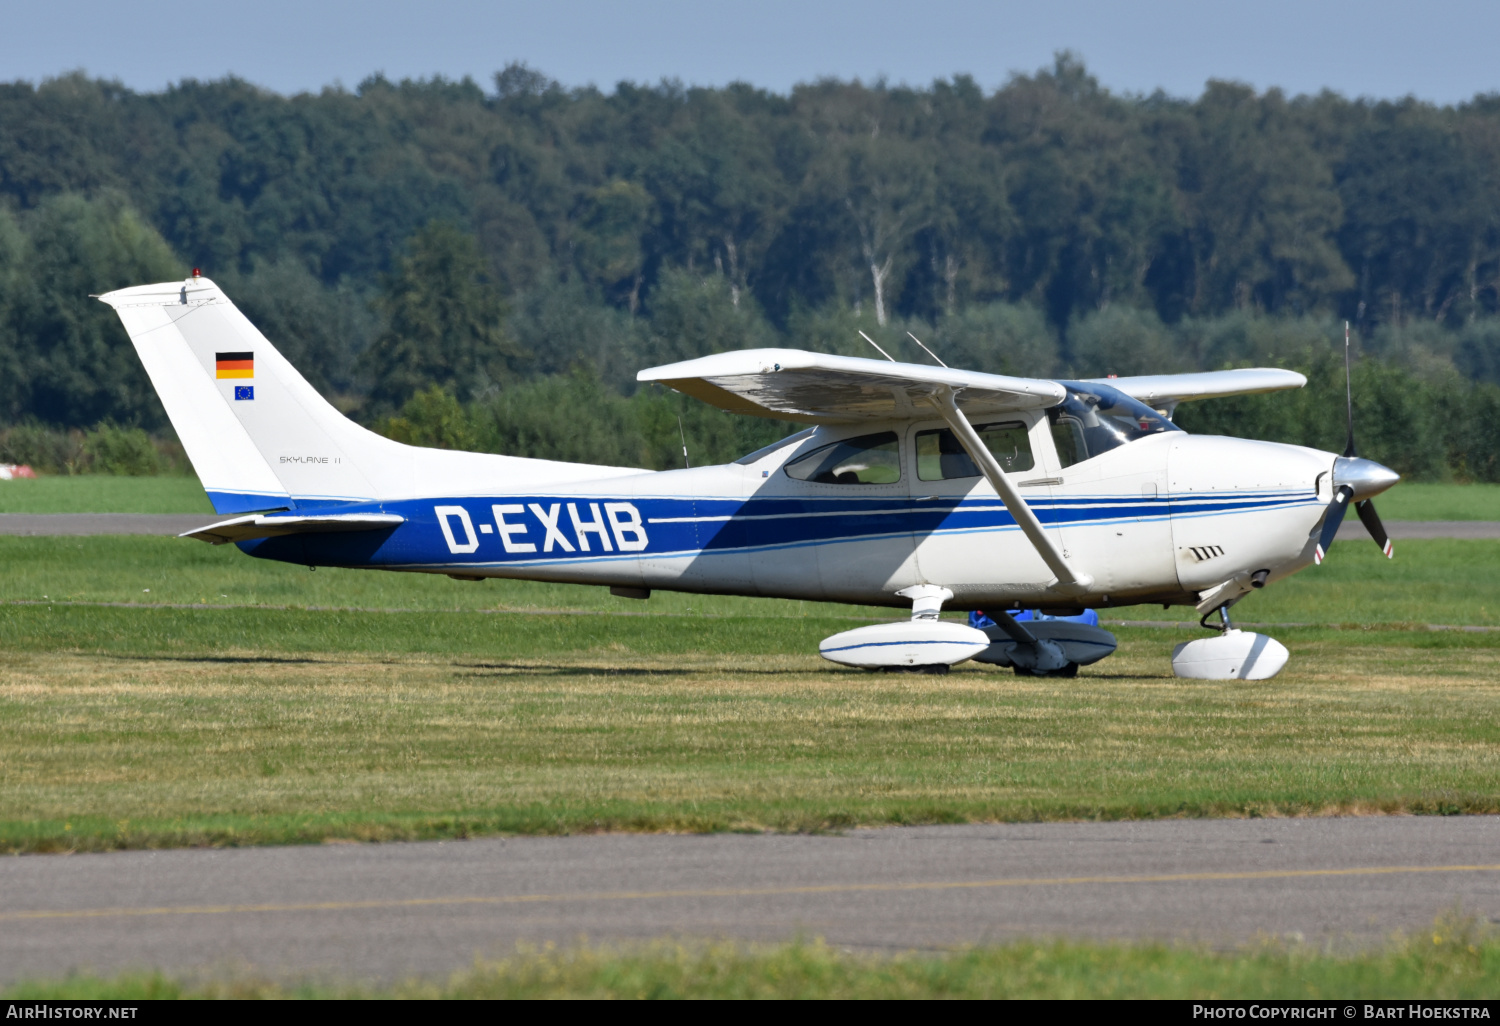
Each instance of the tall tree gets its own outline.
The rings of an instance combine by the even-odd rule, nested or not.
[[[387,325],[363,359],[363,367],[375,383],[370,396],[378,408],[397,409],[420,390],[436,385],[467,400],[494,391],[510,376],[521,354],[504,329],[505,307],[474,237],[449,222],[434,222],[416,232],[395,271],[386,278],[376,303]]]
[[[1352,142],[1340,169],[1340,192],[1347,214],[1339,237],[1358,272],[1359,306],[1354,313],[1358,321],[1388,320],[1398,324],[1409,316],[1444,319],[1456,301],[1477,299],[1479,266],[1494,260],[1495,200],[1484,193],[1480,161],[1475,160],[1453,120],[1411,100],[1398,104],[1378,104],[1371,112],[1370,121]]]
[[[1237,308],[1303,311],[1332,301],[1355,282],[1332,238],[1342,216],[1342,205],[1333,187],[1333,171],[1311,144],[1278,90],[1258,97],[1246,86],[1212,81],[1195,110],[1197,136],[1178,172],[1191,217],[1192,244],[1196,257],[1194,305],[1199,312]]]
[[[92,200],[72,194],[44,199],[30,224],[30,287],[22,287],[15,340],[24,370],[26,413],[53,424],[78,425],[109,419],[157,429],[165,424],[164,413],[115,314],[89,296],[140,283],[183,278],[186,271],[159,235],[116,194]]]

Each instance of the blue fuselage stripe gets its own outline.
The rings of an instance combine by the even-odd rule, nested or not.
[[[284,536],[240,543],[242,549],[257,556],[299,563],[402,569],[472,567],[533,567],[628,560],[694,558],[700,555],[764,552],[820,545],[907,539],[914,543],[931,536],[1017,530],[1015,517],[994,498],[923,500],[906,497],[838,498],[726,498],[540,495],[342,503],[314,507],[298,502],[297,516],[319,512],[400,514],[407,522],[388,530]],[[1041,522],[1050,527],[1078,527],[1321,506],[1315,495],[1305,491],[1236,493],[1145,499],[1138,496],[1038,497],[1028,501]],[[237,500],[265,510],[268,496],[236,496]]]
[[[886,641],[878,642],[866,642],[832,648],[820,648],[820,653],[839,652],[862,648],[899,646],[908,645],[950,645],[979,644],[954,640],[939,639],[935,640]]]

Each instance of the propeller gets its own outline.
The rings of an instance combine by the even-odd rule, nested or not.
[[[1354,438],[1349,326],[1346,320],[1345,330],[1346,410],[1347,432],[1346,446],[1343,455],[1335,460],[1333,473],[1334,495],[1328,509],[1314,554],[1316,564],[1321,564],[1325,558],[1344,518],[1351,500],[1355,500],[1355,508],[1360,520],[1387,558],[1393,558],[1392,543],[1375,510],[1371,497],[1384,491],[1399,481],[1400,475],[1376,462],[1358,457]]]
[[[1340,485],[1336,490],[1325,517],[1323,527],[1314,551],[1315,564],[1320,565],[1326,557],[1340,527],[1348,508],[1348,501],[1353,495],[1353,488],[1347,485]]]

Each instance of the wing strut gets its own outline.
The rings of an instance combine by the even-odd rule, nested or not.
[[[1058,585],[1063,591],[1084,592],[1094,584],[1092,576],[1074,571],[1031,510],[957,405],[951,388],[942,385],[931,397],[931,401],[974,462],[981,470],[1032,545],[1056,577]]]

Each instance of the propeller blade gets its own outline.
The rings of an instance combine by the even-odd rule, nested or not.
[[[1372,537],[1381,548],[1387,558],[1393,558],[1393,546],[1375,510],[1372,500],[1367,499],[1356,503],[1355,507],[1360,520]]]
[[[1344,485],[1337,489],[1325,515],[1324,524],[1314,553],[1316,565],[1321,565],[1325,558],[1337,533],[1347,511],[1349,500],[1354,493],[1351,487]]]

